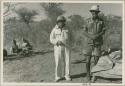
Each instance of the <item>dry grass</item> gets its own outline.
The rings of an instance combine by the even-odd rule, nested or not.
[[[49,53],[47,53],[42,55],[38,55],[22,58],[17,57],[17,59],[7,60],[4,61],[4,82],[54,82],[54,65],[55,67],[54,61],[53,52]],[[74,52],[72,53],[71,62],[71,76],[73,79],[74,80],[67,82],[70,83],[85,83],[85,75],[86,71],[85,66],[85,61],[81,61],[85,59],[83,56],[78,53]],[[98,79],[97,82],[102,83],[111,83],[111,81],[104,79]],[[117,80],[119,81],[113,81],[113,83],[118,83],[121,81]],[[68,81],[63,80],[59,82],[62,82],[60,83],[66,82]],[[78,60],[78,62],[76,63],[72,63],[75,61]],[[11,58],[13,57],[8,57]]]

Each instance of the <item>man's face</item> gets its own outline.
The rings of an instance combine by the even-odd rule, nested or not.
[[[99,12],[93,11],[91,11],[92,16],[93,18],[97,18]]]
[[[65,26],[65,22],[61,21],[62,22],[58,22],[57,24],[59,28],[63,28]]]

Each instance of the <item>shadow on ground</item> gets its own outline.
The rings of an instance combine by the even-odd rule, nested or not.
[[[2,58],[4,58],[4,62],[6,60],[11,60],[9,61],[14,60],[19,60],[23,58],[27,58],[28,56],[28,58],[38,55],[42,55],[53,52],[53,50],[49,50],[45,51],[38,51],[34,52],[31,54],[26,56],[22,55],[16,55],[12,54]]]

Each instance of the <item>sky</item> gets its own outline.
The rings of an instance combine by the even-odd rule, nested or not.
[[[64,15],[65,16],[67,17],[71,15],[81,15],[82,17],[86,17],[86,18],[91,16],[90,12],[89,11],[91,7],[91,6],[95,5],[99,5],[100,7],[100,11],[104,13],[105,15],[112,14],[118,16],[122,16],[122,4],[118,3],[63,3],[63,5],[61,6],[63,10],[64,10],[66,11]],[[38,21],[39,21],[46,18],[45,12],[43,8],[41,7],[39,3],[21,3],[23,4],[19,4],[16,8],[17,9],[19,9],[23,7],[28,9],[31,10],[35,10],[40,14],[36,16],[35,15],[35,20]],[[16,14],[12,12],[11,11],[10,17],[13,16],[17,15]]]

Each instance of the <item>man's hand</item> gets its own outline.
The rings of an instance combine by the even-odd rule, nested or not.
[[[57,44],[60,45],[63,43],[60,41],[58,41]]]
[[[98,36],[97,35],[93,35],[86,32],[83,32],[84,35],[89,38],[93,40],[95,40]]]
[[[92,40],[95,40],[98,36],[99,35],[92,35]]]
[[[65,45],[60,41],[58,41],[56,45],[58,46],[61,45]]]

